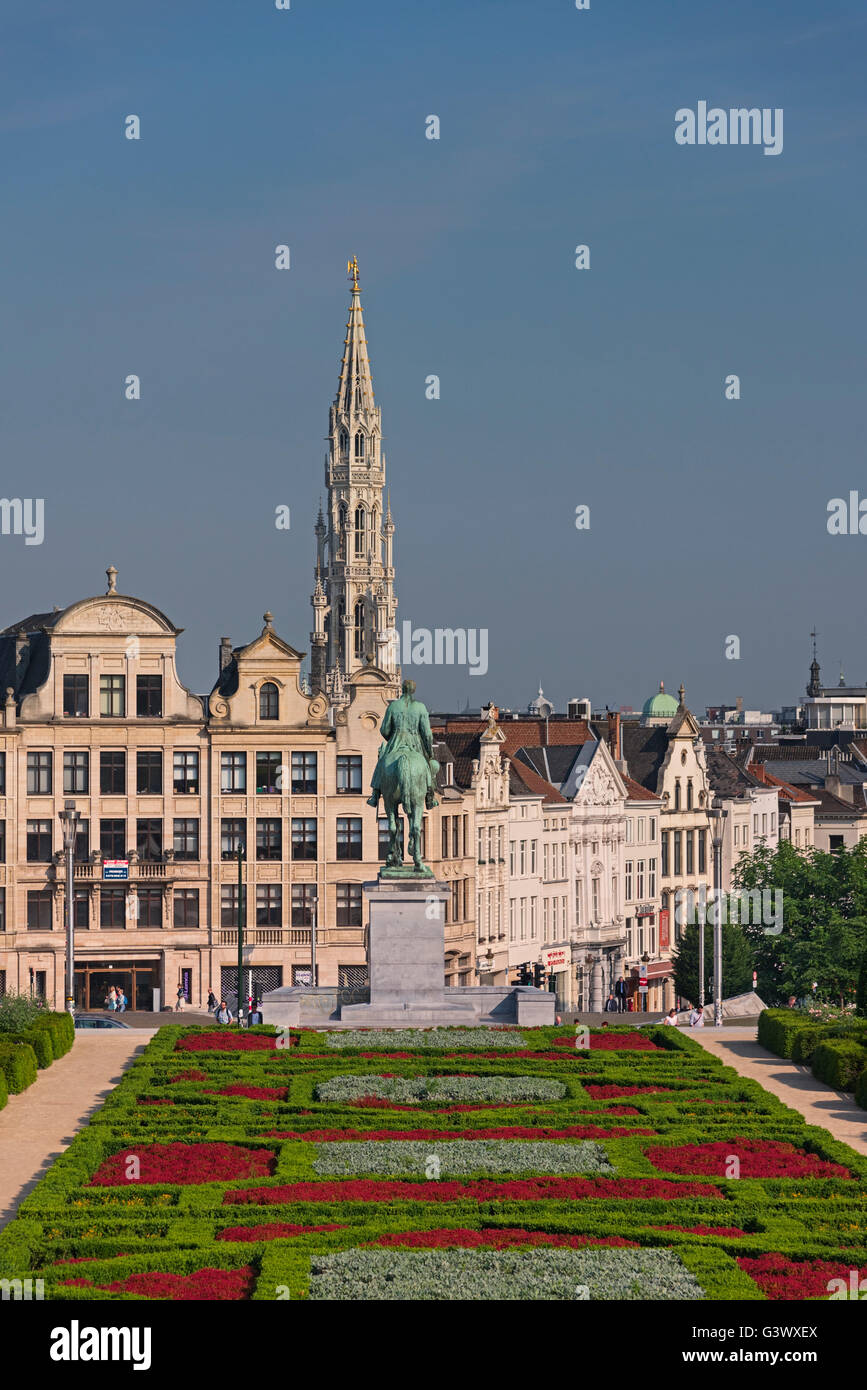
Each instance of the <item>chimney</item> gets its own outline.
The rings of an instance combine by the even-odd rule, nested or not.
[[[222,637],[220,641],[219,652],[219,669],[221,673],[230,663],[232,659],[232,652],[231,639],[228,637]]]
[[[615,761],[619,762],[621,756],[620,747],[620,713],[608,711],[607,715],[608,727],[608,742],[610,751]]]
[[[743,709],[743,697],[739,696],[736,699],[736,710],[737,714],[741,714]]]

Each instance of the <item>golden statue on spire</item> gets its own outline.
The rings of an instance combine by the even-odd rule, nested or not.
[[[356,290],[359,288],[358,281],[359,269],[356,255],[347,262],[347,273],[353,280],[353,289]]]

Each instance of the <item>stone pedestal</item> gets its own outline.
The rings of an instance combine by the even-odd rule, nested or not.
[[[364,885],[370,904],[369,946],[370,1002],[339,1003],[334,989],[281,988],[263,996],[264,1021],[282,1026],[378,1028],[523,1024],[527,1026],[554,1024],[555,995],[530,987],[497,986],[446,988],[444,980],[444,937],[445,905],[450,896],[450,885],[431,878],[380,879]]]

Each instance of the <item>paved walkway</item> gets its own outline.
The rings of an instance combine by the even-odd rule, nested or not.
[[[808,1123],[822,1127],[860,1153],[867,1155],[867,1112],[855,1103],[851,1095],[835,1091],[815,1078],[808,1068],[780,1058],[757,1043],[755,1028],[727,1027],[723,1030],[707,1029],[684,1029],[691,1037],[745,1077],[755,1080],[789,1106],[802,1114]]]
[[[0,1228],[15,1214],[17,1207],[121,1078],[122,1073],[153,1035],[153,1031],[119,1029],[78,1033],[72,1050],[38,1075],[36,1081],[23,1093],[9,1097],[8,1105],[0,1112]]]

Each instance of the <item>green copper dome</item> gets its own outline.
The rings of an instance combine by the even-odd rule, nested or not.
[[[664,681],[660,681],[659,691],[646,701],[642,711],[643,717],[667,718],[672,719],[678,712],[678,700],[664,691]]]

